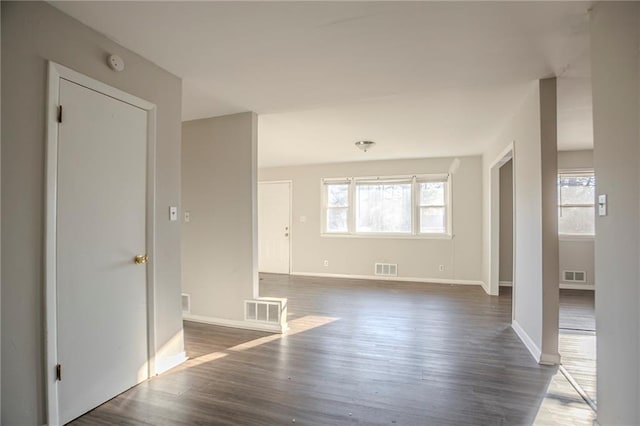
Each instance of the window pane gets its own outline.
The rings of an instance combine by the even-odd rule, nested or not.
[[[327,187],[327,207],[348,207],[348,192],[349,184],[328,184]]]
[[[441,206],[445,204],[445,182],[425,182],[420,184],[420,205],[436,205]]]
[[[364,184],[356,186],[356,232],[385,233],[410,233],[412,229],[411,220],[411,201],[412,185],[408,183],[404,184]]]
[[[561,176],[559,178],[559,204],[594,204],[595,198],[595,177],[591,175],[579,176]]]
[[[331,233],[337,233],[348,232],[348,207],[343,207],[345,208],[339,207],[341,208],[328,208],[326,214],[327,214],[326,221],[326,232]]]
[[[420,233],[446,233],[446,209],[443,207],[420,207]]]
[[[595,207],[561,207],[558,226],[559,226],[559,233],[564,234],[574,234],[595,235]]]

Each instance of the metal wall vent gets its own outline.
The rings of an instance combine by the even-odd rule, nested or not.
[[[563,281],[568,282],[586,282],[586,272],[584,271],[565,271],[567,270],[563,271]]]
[[[259,300],[245,300],[245,320],[278,324],[280,323],[281,315],[282,303],[280,302],[265,301]]]
[[[397,264],[383,263],[375,263],[374,274],[380,276],[397,276]]]

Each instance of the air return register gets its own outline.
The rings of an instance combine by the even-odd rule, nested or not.
[[[287,318],[287,298],[279,298],[265,297],[263,298],[245,300],[245,321],[253,322],[272,325],[279,328],[282,331],[286,330]]]
[[[397,276],[397,264],[383,263],[375,263],[374,274],[380,276]]]
[[[563,281],[568,282],[586,282],[586,272],[584,271],[565,271],[567,270],[563,271]]]

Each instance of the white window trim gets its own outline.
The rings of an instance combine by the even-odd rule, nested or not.
[[[380,239],[453,239],[452,200],[452,175],[445,173],[440,174],[401,175],[385,176],[341,177],[320,179],[321,203],[321,210],[320,233],[321,237],[333,238]],[[382,182],[403,181],[410,181],[412,186],[411,232],[405,233],[368,233],[355,231],[356,225],[355,187],[357,182],[373,182],[378,180]],[[446,212],[445,223],[446,233],[420,233],[420,222],[419,183],[430,181],[436,182],[445,181],[447,185],[445,206]],[[349,185],[348,198],[348,232],[326,232],[326,226],[328,203],[327,197],[326,184],[338,184],[343,183]]]
[[[558,233],[559,241],[568,242],[572,242],[595,241],[595,233],[591,234],[579,234],[563,233],[559,231]],[[570,169],[558,169],[558,178],[562,175],[580,175],[591,174],[595,175],[595,170],[592,168],[574,168]],[[596,203],[595,198],[593,204],[558,204],[558,215],[562,207],[593,207],[595,211]],[[559,184],[558,186],[558,192],[559,190]]]

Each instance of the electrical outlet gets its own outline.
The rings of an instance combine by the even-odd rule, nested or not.
[[[439,271],[441,272],[445,270],[445,266],[443,265],[439,265]]]
[[[324,267],[328,267],[329,266],[329,262],[328,260],[324,260],[323,265],[324,263]]]
[[[178,208],[175,206],[170,206],[169,209],[169,220],[172,221],[177,221],[178,219]]]

